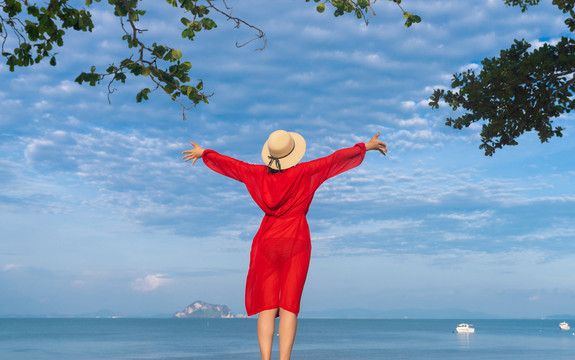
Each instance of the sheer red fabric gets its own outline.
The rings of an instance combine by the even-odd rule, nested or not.
[[[324,158],[302,163],[277,173],[268,172],[267,166],[248,164],[210,150],[205,150],[202,156],[204,162],[210,169],[244,183],[251,196],[265,214],[259,229],[253,240],[250,257],[250,265],[247,278],[245,300],[247,315],[253,315],[262,311],[280,307],[298,315],[300,308],[300,301],[308,270],[311,252],[311,245],[309,229],[306,218],[307,213],[315,192],[324,181],[361,164],[365,155],[365,144],[359,143],[353,147],[339,150]]]

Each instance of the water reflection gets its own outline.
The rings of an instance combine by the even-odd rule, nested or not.
[[[457,339],[458,344],[460,349],[467,349],[471,348],[472,340],[474,334],[464,333],[456,333]]]
[[[570,331],[566,334],[562,334],[561,338],[560,345],[562,349],[572,349],[574,345],[575,339],[575,332]]]

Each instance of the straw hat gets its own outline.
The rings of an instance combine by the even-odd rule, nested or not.
[[[306,149],[306,144],[304,138],[296,132],[289,132],[282,130],[278,130],[271,133],[262,150],[262,159],[267,166],[274,170],[284,170],[294,166],[302,159]]]

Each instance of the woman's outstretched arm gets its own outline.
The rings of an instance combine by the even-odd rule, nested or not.
[[[379,135],[380,137],[380,132],[379,132],[371,138],[369,142],[365,143],[366,149],[366,151],[373,150],[377,150],[383,154],[385,156],[388,150],[385,142],[378,140]]]
[[[192,165],[200,158],[202,158],[205,165],[212,170],[216,172],[239,181],[241,182],[245,182],[247,176],[257,169],[258,165],[251,165],[235,159],[231,157],[220,154],[213,150],[205,149],[193,142],[190,142],[194,149],[183,151],[184,156],[182,158],[187,162],[192,160]]]
[[[192,160],[192,165],[200,158],[202,157],[204,150],[201,146],[198,145],[193,142],[190,143],[193,147],[193,149],[184,151],[181,153],[186,154],[182,157],[186,162]]]
[[[385,142],[378,140],[380,133],[378,132],[367,143],[359,143],[350,148],[341,149],[328,156],[308,162],[307,164],[310,174],[312,174],[313,183],[318,187],[326,180],[353,168],[361,164],[364,158],[366,151],[372,150],[376,150],[385,156],[388,150]]]

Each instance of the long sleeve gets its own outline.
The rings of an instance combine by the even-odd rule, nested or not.
[[[214,171],[218,173],[234,179],[241,182],[245,182],[246,176],[254,165],[251,165],[227,156],[220,154],[213,150],[205,150],[202,155],[202,159],[205,165]]]
[[[311,161],[308,164],[311,174],[313,178],[312,183],[314,183],[318,186],[328,179],[360,165],[365,157],[366,149],[364,143],[359,143],[350,148],[341,149],[326,157]]]

